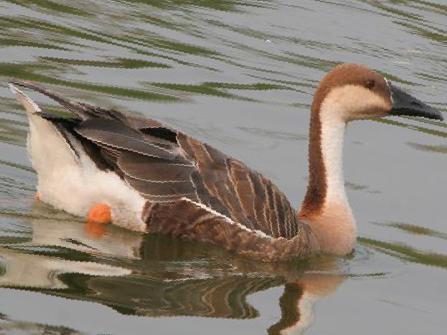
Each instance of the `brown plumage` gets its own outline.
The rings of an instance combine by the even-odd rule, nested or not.
[[[169,234],[211,243],[250,257],[266,261],[287,260],[296,257],[305,257],[316,251],[345,255],[353,250],[356,236],[356,224],[345,193],[341,159],[345,125],[352,120],[391,115],[411,115],[443,120],[441,113],[409,95],[393,85],[381,75],[362,66],[353,64],[344,64],[334,68],[321,82],[315,94],[311,112],[309,154],[309,184],[300,212],[295,210],[282,192],[269,180],[243,163],[183,133],[152,120],[127,116],[122,113],[68,100],[33,83],[16,80],[13,84],[34,90],[48,96],[73,113],[73,117],[59,117],[41,110],[36,104],[13,85],[11,89],[26,108],[32,129],[39,134],[31,136],[31,149],[36,157],[48,148],[42,139],[45,131],[57,133],[52,140],[61,142],[59,134],[63,137],[63,150],[54,156],[52,160],[61,160],[60,155],[72,163],[68,167],[78,182],[71,182],[68,172],[63,177],[80,199],[77,208],[65,196],[65,189],[60,189],[57,178],[61,178],[61,174],[48,170],[46,162],[38,157],[37,172],[45,175],[41,186],[45,191],[43,199],[77,215],[86,213],[86,207],[98,202],[110,202],[112,222],[116,217],[116,224],[136,230]],[[87,193],[81,185],[86,177],[85,170],[90,171],[87,177],[107,188],[103,193],[90,189]],[[108,188],[111,183],[120,192],[113,194]],[[68,164],[55,164],[64,169]],[[90,159],[82,164],[84,155]],[[71,151],[73,155],[65,155],[65,151]],[[90,161],[96,166],[92,171]],[[127,218],[137,213],[137,218]],[[121,210],[118,216],[115,209]]]
[[[146,223],[148,232],[166,233],[216,244],[245,255],[271,261],[287,259],[293,257],[306,257],[316,247],[311,231],[307,225],[297,219],[296,212],[283,193],[269,180],[249,168],[242,162],[226,155],[212,147],[155,121],[126,116],[118,111],[102,109],[83,103],[72,102],[55,93],[33,83],[14,80],[15,85],[32,89],[52,98],[77,116],[68,119],[41,112],[41,116],[56,125],[60,131],[74,136],[98,168],[115,172],[143,197],[147,200],[143,213],[143,219]],[[74,140],[69,136],[65,136],[69,144]]]

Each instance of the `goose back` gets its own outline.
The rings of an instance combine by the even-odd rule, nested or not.
[[[224,154],[218,150],[183,133],[165,126],[154,120],[128,116],[120,112],[68,100],[33,83],[19,81],[14,84],[35,90],[48,96],[74,114],[70,117],[63,117],[41,111],[40,116],[55,124],[77,156],[81,147],[99,169],[111,171],[118,175],[147,201],[142,215],[148,231],[168,233],[218,244],[242,254],[260,257],[267,254],[269,259],[282,259],[292,256],[307,256],[315,246],[311,231],[307,225],[299,221],[295,211],[283,193],[269,180],[240,161]]]

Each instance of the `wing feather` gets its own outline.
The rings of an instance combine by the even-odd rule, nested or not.
[[[195,166],[190,163],[182,163],[175,161],[168,161],[154,157],[144,156],[130,152],[122,152],[119,157],[117,165],[123,172],[126,176],[134,179],[145,180],[149,182],[190,182],[191,178],[191,173],[195,170]]]
[[[127,116],[119,112],[69,100],[38,85],[29,82],[15,81],[17,85],[28,87],[48,96],[76,115],[66,120],[43,112],[41,116],[48,119],[74,138],[80,141],[87,153],[99,168],[111,170],[115,172],[151,203],[182,202],[188,199],[213,211],[253,231],[260,231],[270,236],[291,238],[297,235],[304,226],[297,220],[295,211],[283,193],[270,181],[241,162],[226,155],[210,146],[162,125],[156,121]],[[211,220],[209,212],[200,210],[200,226]],[[217,233],[229,236],[233,234],[228,225],[221,225]],[[176,232],[182,227],[175,227]],[[229,239],[229,243],[236,242]]]
[[[139,131],[128,127],[118,120],[109,120],[96,118],[84,121],[77,126],[75,130],[79,135],[91,141],[99,144],[99,145],[111,147],[119,150],[137,153],[141,155],[160,158],[170,161],[176,158],[175,154],[164,148],[145,140]]]
[[[283,193],[270,181],[241,162],[225,155],[219,151],[205,144],[179,133],[178,140],[181,147],[190,159],[196,162],[198,173],[194,182],[200,200],[206,205],[250,229],[262,231],[270,236],[292,238],[298,231],[299,222],[296,217],[295,211]]]
[[[144,180],[136,179],[130,178],[132,177],[125,176],[125,180],[134,188],[139,192],[151,196],[173,196],[182,197],[188,194],[191,194],[195,192],[194,185],[190,181],[182,182],[153,182]]]

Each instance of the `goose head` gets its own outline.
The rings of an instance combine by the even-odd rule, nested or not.
[[[319,86],[315,95],[312,110],[315,112],[322,110],[325,105],[329,104],[335,107],[327,108],[338,113],[337,117],[343,121],[348,122],[354,120],[368,119],[375,117],[383,117],[393,115],[418,116],[433,119],[443,120],[441,113],[433,108],[412,96],[393,84],[382,75],[361,65],[353,64],[343,64],[337,66],[324,77]]]
[[[396,115],[419,116],[433,119],[444,120],[440,112],[408,94],[393,84],[382,75],[363,66],[354,64],[343,64],[337,66],[323,78],[314,96],[311,115],[309,143],[309,181],[307,191],[299,212],[299,218],[310,225],[318,241],[320,248],[323,252],[342,255],[349,253],[355,245],[356,231],[356,224],[345,192],[342,159],[343,141],[346,125],[349,121]]]

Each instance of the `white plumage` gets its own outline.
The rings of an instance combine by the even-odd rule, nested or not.
[[[92,205],[100,203],[109,205],[112,210],[112,219],[114,223],[125,228],[137,231],[144,231],[146,226],[141,219],[142,210],[145,202],[141,195],[129,186],[126,182],[113,172],[99,170],[91,159],[85,154],[84,150],[77,150],[78,156],[73,151],[65,139],[52,123],[39,116],[40,108],[35,102],[15,86],[10,83],[10,89],[24,106],[29,120],[30,128],[27,140],[27,148],[33,167],[36,171],[38,179],[37,190],[41,200],[70,213],[85,217]],[[81,144],[74,138],[69,140],[74,147]]]

